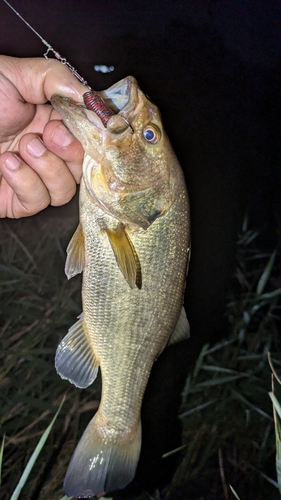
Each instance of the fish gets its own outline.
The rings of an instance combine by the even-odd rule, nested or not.
[[[99,407],[80,439],[69,464],[64,481],[64,490],[68,496],[86,498],[123,488],[134,479],[141,448],[141,419],[140,414],[143,396],[153,364],[166,346],[189,337],[189,325],[183,305],[185,285],[190,252],[190,223],[188,195],[182,170],[164,128],[158,108],[142,91],[134,77],[129,76],[99,93],[108,108],[114,112],[105,126],[96,114],[82,105],[59,95],[52,96],[51,103],[60,114],[64,123],[81,143],[85,152],[79,198],[79,224],[67,248],[65,271],[69,279],[82,271],[82,313],[58,346],[55,358],[55,366],[59,375],[79,388],[85,388],[94,382],[100,367],[102,382],[102,393]]]

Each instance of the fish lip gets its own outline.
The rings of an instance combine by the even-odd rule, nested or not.
[[[62,107],[72,114],[73,109],[75,109],[83,119],[89,120],[97,129],[104,130],[104,127],[100,119],[96,113],[92,110],[88,110],[84,104],[80,103],[76,103],[72,101],[66,97],[58,95],[59,94],[55,94],[51,97],[50,101],[53,107],[61,114]]]

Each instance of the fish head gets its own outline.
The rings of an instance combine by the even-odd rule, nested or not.
[[[177,182],[175,164],[177,160],[164,130],[159,110],[141,90],[135,78],[130,76],[118,82],[106,90],[99,92],[107,107],[115,113],[109,119],[105,127],[95,112],[62,96],[55,95],[50,99],[53,106],[61,115],[65,124],[81,143],[85,151],[85,157],[83,167],[83,176],[88,194],[94,203],[98,204],[100,208],[126,225],[146,229],[159,217],[166,213],[175,200],[175,186]]]

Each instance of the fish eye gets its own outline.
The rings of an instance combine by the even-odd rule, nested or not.
[[[149,143],[154,144],[158,143],[161,137],[161,135],[160,131],[157,126],[151,125],[147,125],[143,130],[143,135],[144,137]]]

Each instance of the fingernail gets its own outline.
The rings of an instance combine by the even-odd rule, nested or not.
[[[37,158],[42,156],[46,150],[46,149],[42,141],[37,138],[33,138],[27,145],[26,148],[29,154],[33,155],[32,156]]]
[[[74,138],[73,137],[67,129],[62,125],[58,125],[54,130],[54,131],[51,138],[54,143],[58,146],[62,147],[66,147],[70,145]]]
[[[20,165],[20,162],[16,155],[11,155],[13,156],[8,156],[5,161],[5,163],[9,170],[13,171],[18,169]]]

